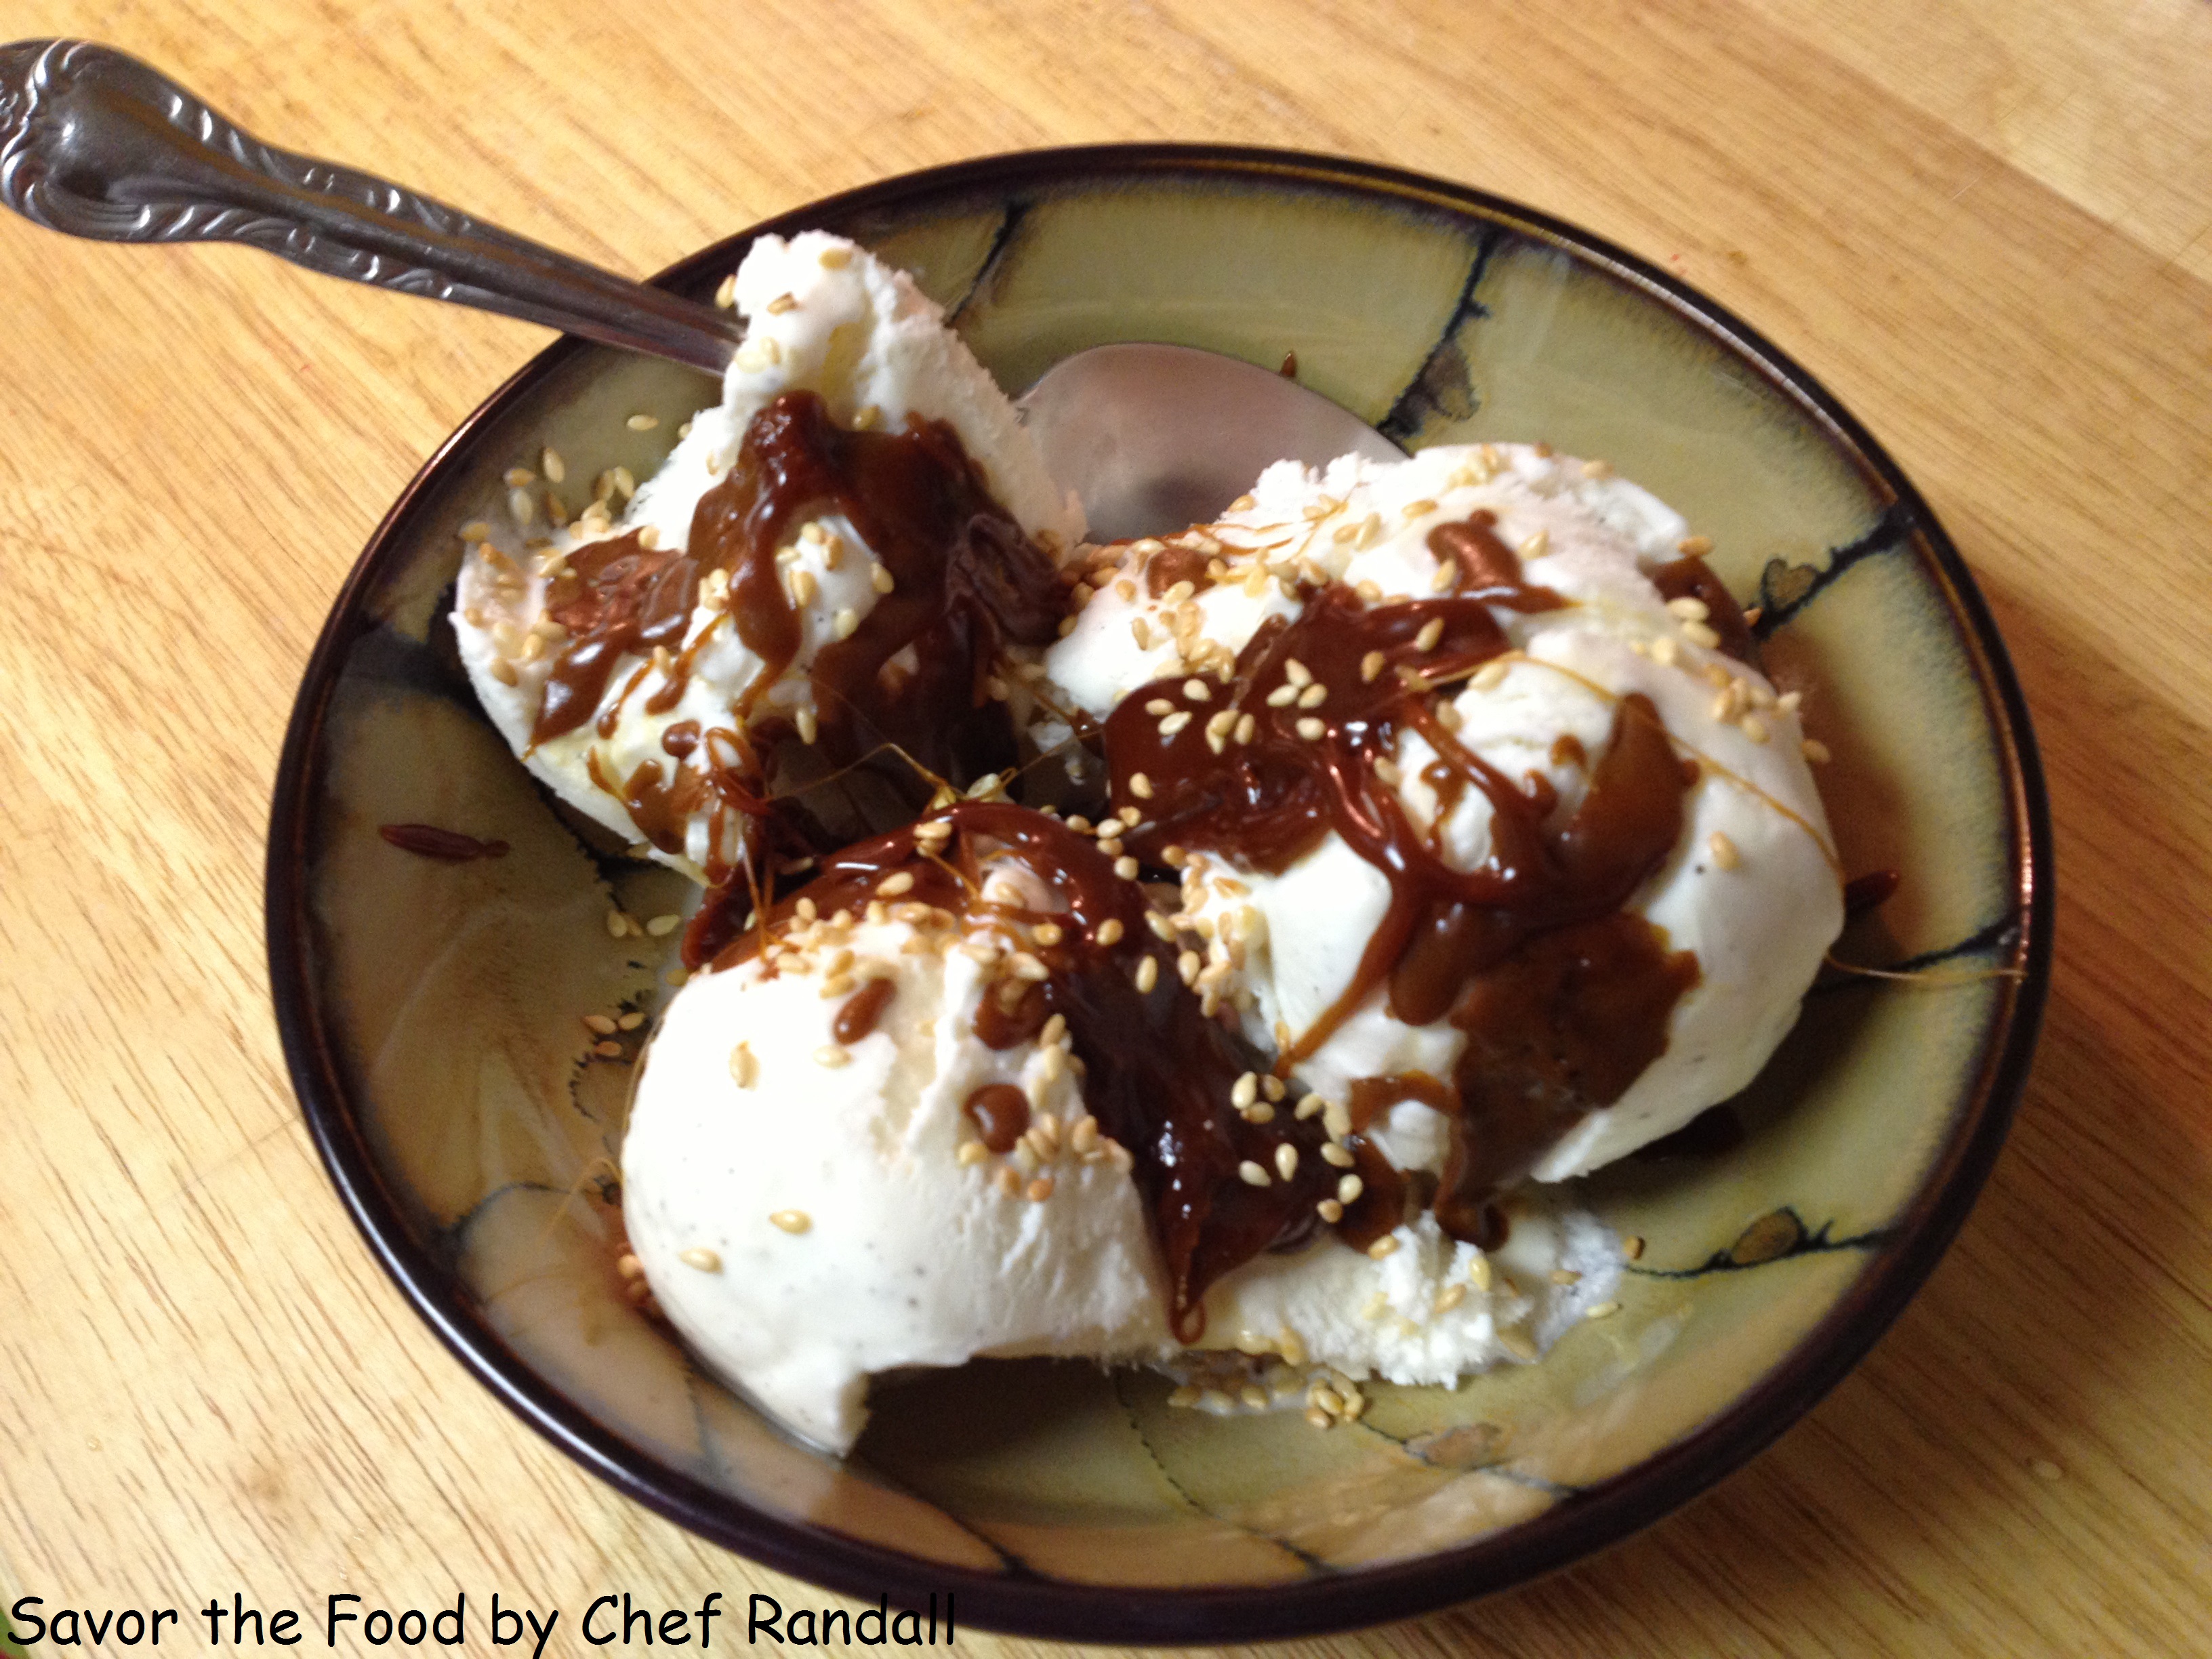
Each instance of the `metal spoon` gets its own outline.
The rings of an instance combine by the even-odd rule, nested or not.
[[[323,274],[482,308],[720,374],[744,334],[735,316],[603,270],[365,173],[276,149],[251,136],[144,63],[94,42],[46,39],[0,46],[0,201],[32,222],[75,235],[120,242],[241,241]],[[1359,418],[1318,395],[1247,362],[1187,348],[1115,344],[1076,354],[1047,374],[1021,402],[1024,417],[1057,478],[1083,496],[1097,537],[1134,536],[1212,518],[1271,460],[1290,457],[1316,464],[1354,449],[1383,459],[1400,453]]]

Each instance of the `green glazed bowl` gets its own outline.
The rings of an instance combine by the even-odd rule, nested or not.
[[[665,1004],[675,938],[610,938],[609,911],[649,918],[689,907],[683,880],[590,839],[531,781],[474,704],[442,618],[465,524],[505,501],[504,471],[556,448],[573,481],[620,465],[643,477],[716,387],[701,376],[570,340],[552,346],[486,403],[426,466],[364,551],[308,665],[281,765],[267,869],[271,977],[291,1073],[333,1179],[378,1257],[459,1358],[537,1430],[624,1492],[710,1538],[794,1575],[897,1606],[953,1591],[964,1624],[1073,1639],[1215,1642],[1316,1632],[1405,1616],[1512,1584],[1623,1536],[1681,1504],[1768,1443],[1857,1361],[1934,1267],[1993,1164],[2024,1076],[2047,979],[2052,910],[2047,815],[2027,716],[1999,640],[1955,550],[1897,466],[1821,387],[1732,317],[1645,263],[1539,214],[1449,184],[1346,161],[1271,152],[1152,147],[1016,155],[891,180],[788,215],[759,231],[836,230],[910,270],[1010,389],[1076,349],[1125,338],[1194,343],[1297,374],[1407,445],[1521,438],[1606,459],[1687,515],[1740,599],[1761,606],[1769,662],[1807,686],[1809,728],[1834,754],[1822,783],[1849,872],[1899,872],[1896,896],[1847,930],[1836,955],[1902,977],[1833,974],[1754,1086],[1669,1157],[1632,1158],[1583,1182],[1586,1203],[1644,1246],[1610,1319],[1574,1328],[1544,1362],[1446,1389],[1378,1388],[1361,1423],[1320,1433],[1293,1413],[1226,1419],[1167,1408],[1165,1380],[1069,1362],[981,1364],[879,1390],[874,1425],[842,1463],[786,1441],[628,1304],[612,1265],[620,1127],[636,1036],[602,1056],[580,1012]],[[506,857],[447,864],[396,850],[378,830],[428,823],[509,843]],[[704,299],[757,231],[701,252],[659,280]]]

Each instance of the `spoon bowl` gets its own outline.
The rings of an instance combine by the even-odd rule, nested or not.
[[[1282,374],[1214,352],[1176,344],[1119,343],[1091,348],[1064,359],[1042,376],[1017,404],[1052,477],[1084,501],[1093,540],[1111,541],[1158,534],[1213,520],[1271,463],[1287,459],[1317,466],[1348,453],[1375,460],[1403,459],[1404,451],[1351,411]]]

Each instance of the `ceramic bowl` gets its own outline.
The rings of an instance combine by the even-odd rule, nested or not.
[[[1543,1363],[1444,1389],[1381,1389],[1358,1425],[1317,1432],[1294,1413],[1227,1419],[1167,1408],[1165,1380],[1077,1364],[981,1364],[887,1390],[854,1456],[838,1462],[783,1439],[625,1301],[611,1253],[620,1125],[637,1032],[599,1054],[578,1012],[623,1005],[649,1016],[669,997],[674,938],[611,938],[608,912],[651,918],[686,907],[683,880],[589,838],[530,781],[474,705],[442,617],[467,521],[501,509],[506,470],[559,450],[571,509],[604,469],[646,475],[714,386],[679,369],[563,340],[498,391],[428,463],[364,551],[308,665],[281,765],[268,872],[272,981],[291,1073],[333,1180],[380,1260],[460,1360],[532,1425],[628,1495],[778,1570],[896,1606],[953,1591],[963,1624],[1079,1640],[1220,1641],[1310,1632],[1404,1616],[1513,1584],[1648,1524],[1747,1459],[1833,1385],[1893,1318],[1955,1233],[1997,1152],[2027,1063],[2047,975],[2052,904],[2047,818],[2027,716],[1999,639],[1953,546],[1896,465],[1834,398],[1744,325],[1650,264],[1532,210],[1442,182],[1352,163],[1281,153],[1146,147],[1033,153],[914,175],[830,199],[758,228],[842,232],[914,273],[1004,385],[1018,389],[1065,354],[1105,341],[1163,339],[1279,364],[1408,445],[1512,437],[1604,458],[1686,514],[1739,598],[1761,607],[1769,663],[1809,687],[1809,729],[1833,754],[1823,787],[1848,870],[1900,872],[1895,896],[1846,931],[1835,956],[1900,976],[1831,973],[1764,1075],[1699,1134],[1589,1179],[1584,1201],[1644,1244],[1611,1319],[1575,1328]],[[409,855],[379,836],[393,823],[433,823],[507,842],[507,856],[454,864]],[[754,231],[701,252],[659,280],[704,299],[738,260]]]

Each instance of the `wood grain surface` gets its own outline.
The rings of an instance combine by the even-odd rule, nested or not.
[[[1993,605],[2034,709],[2058,826],[2061,952],[2039,1062],[2008,1151],[1957,1247],[1874,1356],[1773,1449],[1703,1501],[1595,1561],[1461,1611],[1283,1650],[1316,1655],[2197,1654],[2212,1649],[2212,9],[2195,0],[1535,0],[1507,7],[1407,0],[747,0],[724,5],[436,0],[6,0],[0,36],[94,35],[161,64],[265,137],[384,171],[616,267],[644,272],[763,216],[890,173],[1013,148],[1111,139],[1211,139],[1339,151],[1435,173],[1537,204],[1655,258],[1754,322],[1850,404],[1928,493]],[[71,240],[0,222],[0,380],[11,418],[0,470],[0,1590],[82,1607],[309,1602],[344,1589],[389,1607],[444,1605],[454,1589],[572,1608],[605,1589],[667,1607],[756,1587],[816,1599],[623,1501],[542,1443],[465,1375],[374,1265],[322,1174],[283,1073],[262,962],[260,871],[266,802],[293,690],[330,601],[377,519],[443,435],[545,338],[532,328],[304,276],[246,250],[122,250]],[[1049,1645],[963,1633],[986,1659]]]

